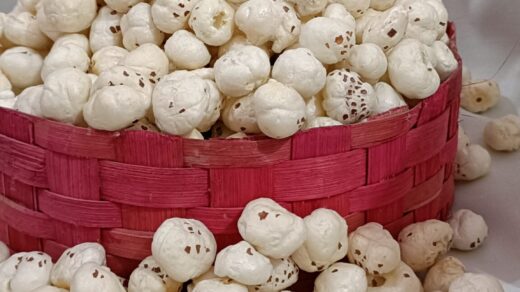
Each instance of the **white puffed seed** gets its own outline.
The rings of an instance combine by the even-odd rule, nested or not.
[[[126,291],[119,281],[119,278],[106,267],[97,264],[92,262],[88,262],[81,266],[74,275],[72,279],[70,287],[70,291],[79,292],[99,291],[122,292]]]
[[[411,268],[401,261],[397,268],[390,272],[386,274],[380,275],[369,275],[368,278],[369,287],[367,292],[385,292],[389,291],[398,292],[423,292],[421,282],[417,276]]]
[[[148,3],[140,3],[131,8],[129,12],[122,17],[120,24],[122,29],[123,43],[125,48],[131,51],[144,44],[149,43],[160,45],[163,43],[165,36],[155,25],[152,20],[151,7]]]
[[[42,252],[30,252],[25,254],[16,266],[16,273],[9,283],[10,289],[12,289],[7,291],[30,292],[39,287],[46,285],[50,283],[50,275],[53,264],[50,256]]]
[[[225,102],[223,111],[222,112],[222,120],[226,127],[236,132],[241,132],[249,134],[258,134],[261,132],[258,126],[256,119],[255,110],[253,102],[253,93],[252,93],[244,97],[234,98],[227,98]]]
[[[217,60],[214,66],[215,80],[220,91],[225,95],[231,97],[239,97],[247,95],[263,84],[268,80],[271,69],[270,61],[268,55],[260,48],[253,46],[245,46],[234,50],[230,51]]]
[[[396,0],[371,0],[370,3],[370,8],[380,11],[384,11],[390,8],[394,5]]]
[[[324,10],[328,3],[328,1],[326,0],[292,0],[288,2],[294,3],[295,8],[299,15],[303,17],[305,16],[309,16],[316,15],[320,13]]]
[[[377,101],[375,95],[373,87],[369,84],[362,81],[358,74],[346,69],[332,71],[327,77],[327,82],[323,94],[324,99],[323,106],[328,116],[344,124],[352,124],[370,116],[374,109]]]
[[[407,97],[413,99],[423,99],[428,97],[435,93],[440,84],[440,78],[438,74],[435,70],[431,60],[428,56],[427,47],[416,39],[406,39],[397,45],[388,55],[388,71],[391,82],[395,89]]]
[[[87,72],[90,66],[90,59],[87,53],[80,47],[72,44],[59,45],[56,42],[51,51],[47,56],[43,62],[43,65],[41,71],[41,78],[45,81],[52,73],[61,69],[70,68],[78,69],[83,72]]]
[[[406,5],[405,9],[408,9],[408,24],[405,36],[407,38],[412,38],[420,41],[429,46],[431,46],[434,41],[438,39],[438,30],[439,18],[436,9],[431,5],[425,1],[413,1]]]
[[[218,278],[216,279],[212,279],[204,280],[197,284],[191,292],[247,292],[248,288],[244,286],[229,279],[222,279]]]
[[[484,274],[465,273],[465,274],[458,278],[453,281],[449,288],[449,292],[504,292],[504,289],[502,285],[499,280],[492,276]]]
[[[342,126],[343,124],[331,118],[327,117],[316,117],[316,118],[311,120],[311,121],[306,122],[305,129],[309,129],[327,127],[338,126]]]
[[[36,50],[42,50],[47,49],[51,46],[51,42],[48,37],[41,32],[36,17],[28,12],[24,12],[17,15],[8,15],[5,20],[3,33],[5,38],[14,44],[32,48]]]
[[[473,144],[468,146],[466,150],[462,152],[458,152],[456,157],[455,166],[455,180],[472,181],[482,177],[486,175],[490,172],[491,168],[491,156],[487,150],[479,145]]]
[[[9,248],[7,246],[4,242],[0,241],[0,264],[7,260],[9,258],[10,254]]]
[[[293,214],[272,200],[265,198],[261,198],[248,203],[238,221],[238,230],[243,239],[252,244],[256,249],[260,253],[275,259],[287,258],[292,254],[304,243],[306,236],[306,232],[303,220],[299,217]]]
[[[94,93],[84,107],[84,116],[85,120],[90,127],[100,130],[111,131],[117,131],[129,127],[133,121],[143,119],[150,108],[151,100],[151,96],[145,96],[138,91],[126,85],[116,85],[102,88]]]
[[[156,26],[162,31],[169,34],[172,34],[179,30],[187,27],[189,17],[194,7],[199,1],[193,0],[157,0],[152,4],[152,8],[151,8],[153,20]]]
[[[348,60],[351,66],[350,69],[362,76],[366,80],[370,82],[375,83],[374,81],[377,81],[386,73],[388,64],[386,56],[382,49],[378,46],[374,44],[370,43],[367,43],[354,46],[350,52]]]
[[[308,125],[308,124],[319,117],[326,117],[326,115],[325,110],[324,110],[322,105],[323,101],[323,98],[321,94],[317,94],[317,95],[310,98],[306,103],[306,129]]]
[[[163,131],[173,135],[178,135],[183,136],[194,130],[203,120],[205,116],[205,109],[208,108],[209,98],[209,89],[206,81],[199,78],[191,78],[193,79],[171,80],[161,80],[156,87],[153,94],[152,104],[157,126]]]
[[[298,267],[291,258],[285,258],[283,259],[272,259],[271,263],[273,267],[273,271],[268,280],[264,283],[251,288],[255,291],[262,292],[268,292],[279,291],[286,288],[290,287],[298,281],[299,271]]]
[[[234,21],[235,11],[225,0],[200,0],[193,9],[189,21],[189,25],[199,39],[205,43],[212,46],[219,46],[224,44],[231,39],[234,29]]]
[[[287,50],[279,56],[273,67],[272,75],[273,79],[293,88],[306,99],[309,99],[323,89],[326,81],[326,69],[314,56],[310,50],[303,48],[298,49]]]
[[[167,291],[166,286],[162,279],[155,273],[153,271],[142,268],[137,268],[131,273],[128,283],[128,287],[127,292],[139,292],[143,291],[152,292],[160,292]]]
[[[437,220],[429,220],[424,222],[412,224],[403,229],[398,236],[398,240],[400,245],[402,260],[416,272],[423,271],[434,265],[436,261],[450,249],[453,238],[453,231],[448,223]]]
[[[484,112],[492,108],[497,105],[501,98],[501,92],[499,86],[497,82],[493,80],[486,80],[482,81],[475,81],[468,84],[463,85],[461,95],[461,106],[465,109],[471,112],[475,113],[479,113]]]
[[[356,37],[357,43],[362,43],[363,41],[363,36],[365,29],[368,25],[375,17],[383,14],[383,12],[372,9],[368,9],[364,15],[356,20]]]
[[[185,69],[192,70],[201,68],[207,65],[211,61],[211,56],[205,44],[201,41],[191,32],[184,30],[178,30],[169,38],[165,45],[165,50],[168,57],[178,69]]]
[[[238,9],[235,16],[235,22],[240,30],[244,32],[249,40],[256,45],[263,45],[270,41],[274,42],[272,48],[274,52],[281,53],[283,50],[297,42],[298,36],[300,33],[301,23],[292,6],[283,0],[266,1],[262,0],[250,0],[242,4]]]
[[[91,54],[89,39],[83,34],[66,34],[55,40],[53,47],[59,47],[72,45],[76,46],[80,48],[87,53],[88,56],[92,55]]]
[[[15,94],[13,91],[9,90],[3,90],[5,91],[0,91],[0,107],[4,108],[13,109],[14,109],[17,99]]]
[[[333,0],[333,2],[338,3],[339,3],[345,6],[349,13],[351,14],[356,18],[358,18],[364,15],[368,8],[369,8],[371,0]]]
[[[461,261],[453,257],[449,256],[440,260],[432,267],[431,267],[426,276],[424,282],[424,288],[425,292],[436,292],[434,291],[448,292],[449,287],[454,280],[459,277],[463,275],[465,271],[465,267]]]
[[[88,101],[91,85],[91,80],[87,74],[79,70],[71,68],[65,68],[54,72],[49,75],[44,84],[44,90],[41,99],[41,108],[43,117],[71,124],[80,124],[84,121],[82,113],[84,104]]]
[[[325,64],[334,64],[346,60],[351,49],[355,44],[355,27],[351,26],[348,22],[340,20],[336,18],[322,17],[318,17],[309,21],[303,25],[299,40],[300,46],[310,49],[318,60]]]
[[[0,91],[9,90],[13,89],[11,83],[5,74],[0,70]]]
[[[254,45],[247,38],[247,37],[240,33],[235,33],[231,39],[225,44],[219,47],[218,48],[218,55],[219,59],[221,57],[228,52],[245,46],[252,45]],[[267,46],[267,44],[264,44],[264,45],[257,46],[262,49],[269,57],[273,54]]]
[[[110,46],[99,50],[92,56],[90,69],[89,71],[94,74],[99,75],[103,72],[112,68],[118,65],[120,61],[126,57],[130,53],[125,49],[120,47],[114,46]]]
[[[37,8],[37,13],[36,15],[40,31],[43,33],[49,38],[54,41],[60,37],[66,34],[67,33],[62,32],[51,23],[44,10],[43,5],[38,5]]]
[[[52,270],[51,277],[51,282],[54,286],[62,288],[69,289],[72,278],[76,271],[83,265],[89,262],[96,263],[102,266],[106,265],[106,254],[103,246],[97,243],[82,243],[66,250],[64,252],[56,263]]]
[[[464,251],[473,250],[481,246],[484,242],[488,235],[488,227],[483,217],[467,209],[463,209],[456,211],[448,221],[454,232],[453,239],[453,248]]]
[[[440,40],[444,37],[446,36],[447,37],[448,20],[449,20],[448,13],[447,9],[444,4],[443,1],[435,0],[423,0],[429,4],[436,10],[438,18],[438,22],[436,26],[438,34],[437,39]]]
[[[97,4],[96,0],[68,0],[65,2],[61,0],[41,0],[40,4],[46,16],[46,18],[50,26],[60,32],[69,33],[74,33],[82,31],[89,28],[97,13]]]
[[[17,96],[16,101],[14,108],[19,111],[34,116],[41,117],[42,115],[40,103],[43,92],[43,85],[39,85],[37,86],[29,87],[24,90]]]
[[[32,292],[68,292],[68,290],[59,288],[52,286],[46,285],[48,286],[43,286],[31,291]]]
[[[387,230],[383,229],[383,226],[377,223],[369,223],[360,227],[349,235],[349,254],[348,252],[349,261],[363,268],[368,274],[375,275],[386,274],[391,272],[397,268],[401,262],[400,248],[398,242],[394,240],[392,236]]]
[[[185,282],[189,280],[200,276],[209,270],[215,258],[216,250],[216,241],[211,232],[199,221],[190,219],[172,218],[162,223],[154,235],[152,243],[152,255],[157,262],[165,271],[169,277],[178,282]]]
[[[317,292],[345,291],[352,292],[367,292],[367,278],[364,270],[357,266],[352,264],[342,263],[336,263],[320,274],[315,281],[314,291]]]
[[[408,18],[408,12],[404,7],[396,6],[380,14],[378,14],[368,20],[368,22],[365,26],[362,37],[362,43],[373,43],[381,47],[386,52],[398,44],[403,38],[407,32]]]
[[[488,145],[495,150],[500,151],[515,151],[520,149],[520,117],[515,115],[507,115],[503,117],[495,120],[490,121],[486,126],[484,133],[484,139],[487,145]]]
[[[259,128],[266,135],[272,138],[279,139],[283,139],[291,136],[303,128],[305,122],[306,112],[306,106],[305,102],[299,93],[295,90],[272,79],[268,83],[260,87],[255,93],[253,98],[253,102],[255,110],[255,114]]]
[[[0,69],[6,77],[7,77],[14,88],[23,89],[32,86],[38,85],[42,83],[42,80],[40,74],[43,64],[43,59],[39,52],[32,49],[24,47],[15,47],[5,51],[0,57]]]
[[[104,6],[99,10],[98,15],[93,22],[90,31],[90,37],[89,35],[91,51],[95,53],[105,47],[113,46],[122,47],[123,45],[121,28],[120,24],[122,15],[108,7]]]
[[[446,80],[458,67],[458,62],[455,57],[453,53],[446,44],[440,41],[435,41],[432,46],[433,52],[435,56],[437,62],[435,68],[439,75],[442,81]]]
[[[325,209],[317,209],[308,216],[304,218],[307,233],[307,237],[304,243],[292,256],[293,259],[300,268],[307,272],[313,272],[322,271],[334,263],[342,259],[346,256],[349,246],[349,242],[347,234],[348,228],[346,221],[336,211]]]
[[[214,273],[220,277],[228,277],[240,283],[247,285],[259,285],[267,282],[273,271],[273,267],[269,259],[256,251],[255,248],[245,241],[242,241],[236,244],[228,246],[218,253],[215,263]]]
[[[393,109],[408,106],[403,98],[392,86],[387,83],[383,82],[379,82],[374,85],[375,94],[377,99],[377,105],[374,110],[372,114],[381,114],[389,111]]]
[[[133,7],[137,4],[141,2],[144,2],[144,0],[104,0],[105,3],[112,9],[120,13],[125,14]]]
[[[129,67],[140,73],[153,84],[157,84],[161,78],[169,73],[169,61],[165,52],[158,46],[154,44],[149,43],[141,46],[130,52],[130,53],[120,60],[119,64]]]

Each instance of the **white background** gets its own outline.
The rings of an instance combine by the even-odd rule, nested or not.
[[[512,113],[520,111],[520,0],[443,0],[450,13],[450,19],[457,23],[459,49],[467,66],[472,70],[474,79],[485,79],[494,78],[499,82],[504,96],[508,97],[513,101],[503,100],[499,107],[486,114],[489,117],[498,117],[506,113]],[[491,174],[485,178],[473,183],[457,185],[457,200],[455,208],[469,208],[485,216],[490,228],[490,237],[483,247],[471,253],[456,253],[472,271],[490,273],[515,286],[520,287],[520,152],[515,154],[502,154],[493,152],[493,168]],[[465,114],[461,116],[462,123],[474,143],[482,143],[482,130],[487,121],[485,117],[469,116]],[[0,11],[8,11],[14,4],[16,0],[0,0]],[[520,291],[520,288],[509,287],[506,291]]]

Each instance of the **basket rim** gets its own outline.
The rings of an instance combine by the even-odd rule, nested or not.
[[[199,146],[213,146],[226,145],[236,146],[238,143],[244,145],[257,143],[261,141],[278,141],[282,143],[299,134],[306,134],[320,132],[324,128],[314,128],[310,129],[303,129],[291,136],[283,139],[273,139],[262,134],[250,135],[248,137],[237,139],[229,139],[217,137],[201,140],[195,140],[176,135],[173,135],[162,132],[149,132],[145,131],[151,137],[168,138],[184,142],[188,141]],[[45,124],[50,128],[59,128],[66,131],[73,132],[77,135],[86,136],[96,136],[102,138],[116,138],[121,136],[125,133],[138,132],[143,132],[143,131],[129,130],[125,129],[116,131],[107,131],[99,130],[88,127],[82,127],[62,122],[26,114],[13,109],[4,108],[0,107],[0,112],[7,112],[27,119],[36,124]],[[345,125],[331,126],[325,128],[332,129],[342,129],[351,130],[361,126],[368,126],[392,120],[399,116],[407,116],[420,109],[423,104],[429,100],[439,92],[440,88],[449,84],[457,77],[457,70],[455,70],[448,78],[441,82],[437,91],[430,96],[421,100],[412,106],[405,106],[372,116],[361,122]],[[449,48],[451,49],[457,60],[459,65],[459,70],[462,66],[462,60],[456,46],[456,31],[454,22],[449,22],[448,31],[450,38]]]

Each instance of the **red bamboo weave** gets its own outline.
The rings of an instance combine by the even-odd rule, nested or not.
[[[369,221],[380,222],[395,235],[407,224],[431,218],[447,218],[453,201],[454,185],[452,173],[452,164],[456,152],[461,70],[461,65],[458,70],[442,84],[437,93],[410,110],[398,109],[356,125],[316,129],[299,133],[290,139],[280,140],[267,139],[194,141],[150,132],[127,131],[106,133],[31,117],[11,110],[0,109],[0,238],[15,251],[42,250],[56,258],[68,247],[87,241],[101,242],[107,250],[109,266],[118,274],[126,277],[140,260],[149,255],[152,234],[164,219],[176,216],[199,219],[215,234],[221,248],[240,239],[235,225],[244,205],[255,198],[270,197],[302,217],[320,207],[332,208],[347,219],[351,230]],[[454,27],[450,25],[451,47],[457,56]]]

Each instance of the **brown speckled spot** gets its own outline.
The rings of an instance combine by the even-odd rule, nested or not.
[[[93,278],[97,278],[99,275],[99,271],[96,269],[93,274],[92,273]]]
[[[387,34],[388,36],[392,38],[393,37],[397,34],[397,31],[396,30],[392,28]]]
[[[201,249],[201,245],[196,245],[196,250],[197,254],[199,254]]]
[[[402,275],[406,278],[410,278],[410,275],[407,273],[406,273]]]
[[[258,214],[258,215],[260,219],[261,220],[265,220],[269,214],[268,212],[263,211],[259,213]]]
[[[414,20],[415,22],[419,22],[420,20],[420,18],[415,18]]]
[[[190,246],[186,246],[184,250],[187,254],[190,254],[191,252],[191,247]]]
[[[335,40],[336,44],[337,44],[339,45],[343,43],[344,39],[342,35],[340,35],[336,37]]]
[[[288,13],[290,9],[288,8],[290,7],[284,6],[283,7],[284,11],[287,13]]]
[[[253,256],[253,253],[251,248],[248,248],[246,252],[247,252],[248,255]]]
[[[181,114],[185,112],[187,110],[183,109],[182,109],[178,112]]]

